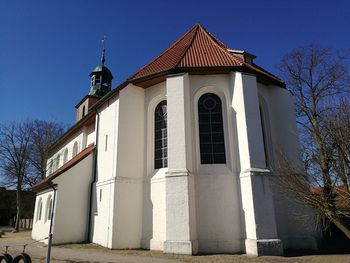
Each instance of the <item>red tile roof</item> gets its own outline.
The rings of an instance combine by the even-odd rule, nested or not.
[[[49,187],[53,179],[54,179],[65,172],[78,163],[86,157],[95,149],[95,145],[93,144],[86,148],[81,152],[74,157],[69,161],[62,166],[56,171],[39,182],[30,189],[35,192],[36,192],[40,191]]]
[[[128,79],[131,82],[141,78],[143,79],[147,77],[156,76],[163,72],[167,72],[177,70],[194,68],[197,69],[203,69],[238,68],[243,71],[254,72],[261,75],[266,78],[272,79],[283,87],[284,83],[272,74],[254,64],[251,65],[244,62],[242,58],[230,52],[228,47],[210,33],[200,24],[196,24],[173,44],[156,58],[138,71]]]

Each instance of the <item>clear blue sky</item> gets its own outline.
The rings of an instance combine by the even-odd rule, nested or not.
[[[350,0],[330,1],[317,0],[271,1],[248,1],[220,0],[184,1],[149,0],[145,1],[70,0],[42,1],[12,0],[0,2],[0,123],[15,120],[22,120],[36,118],[54,120],[69,124],[74,123],[75,111],[74,107],[89,91],[89,73],[100,62],[101,44],[101,36],[107,35],[106,52],[106,63],[115,77],[113,87],[117,86],[138,69],[156,56],[198,21],[231,48],[246,50],[258,56],[255,62],[276,74],[276,65],[284,54],[295,47],[311,43],[315,43],[340,49],[350,49]]]

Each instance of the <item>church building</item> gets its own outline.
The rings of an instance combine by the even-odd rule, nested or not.
[[[253,255],[282,255],[285,248],[317,248],[317,232],[307,224],[296,219],[295,214],[303,207],[284,197],[272,181],[279,154],[283,152],[290,161],[298,162],[298,143],[293,98],[283,81],[254,63],[255,56],[247,51],[231,49],[210,33],[201,24],[196,24],[161,54],[118,86],[112,90],[113,73],[106,67],[104,49],[102,55],[101,64],[92,71],[90,91],[76,106],[76,123],[50,148],[51,155],[47,162],[47,176],[32,188],[37,192],[32,237],[37,240],[48,236],[51,220],[53,228],[53,244],[91,242],[113,249],[141,248],[181,254],[212,253],[245,253]]]

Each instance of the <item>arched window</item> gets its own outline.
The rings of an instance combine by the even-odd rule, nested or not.
[[[222,104],[220,98],[216,95],[212,93],[206,93],[199,98],[198,103],[199,125],[200,147],[200,152],[201,164],[226,164],[225,148],[224,131],[223,127]]]
[[[37,214],[36,221],[37,221],[41,220],[42,208],[42,198],[39,198],[37,210]]]
[[[66,163],[68,160],[68,151],[67,147],[64,151],[63,163]]]
[[[267,112],[265,112],[264,106],[261,104],[264,104],[264,102],[260,102],[259,104],[259,108],[261,124],[262,133],[264,150],[265,157],[265,161],[266,167],[269,167],[270,163],[270,159],[268,145],[269,147],[268,138],[269,138],[268,131],[268,125]]]
[[[72,157],[76,156],[78,152],[78,144],[76,141],[73,146],[73,148]]]
[[[52,207],[53,203],[52,202],[52,198],[50,194],[47,200],[46,214],[46,218],[47,220],[51,220],[52,211]]]
[[[155,126],[154,132],[155,136],[155,144],[154,161],[154,165],[155,169],[157,169],[167,167],[168,163],[167,152],[167,104],[166,100],[162,100],[157,106],[155,110],[154,116]]]
[[[56,170],[59,168],[60,164],[60,154],[58,154],[56,158]]]
[[[52,174],[53,170],[53,161],[52,158],[48,164],[48,171],[49,175]]]

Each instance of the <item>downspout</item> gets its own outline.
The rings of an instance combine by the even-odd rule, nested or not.
[[[54,187],[57,186],[49,182],[49,186],[53,189],[54,193],[52,204],[51,216],[49,231],[48,242],[47,250],[46,263],[49,263],[51,258],[51,252],[53,233],[53,224],[55,212],[54,213],[55,208],[56,196],[57,188]]]
[[[88,222],[87,241],[92,241],[90,240],[91,234],[91,230],[92,216],[93,196],[94,184],[96,183],[97,171],[97,162],[98,148],[99,128],[99,123],[100,115],[97,109],[96,110],[96,128],[95,147],[94,163],[93,168],[93,180],[91,183],[90,188],[89,205]]]

